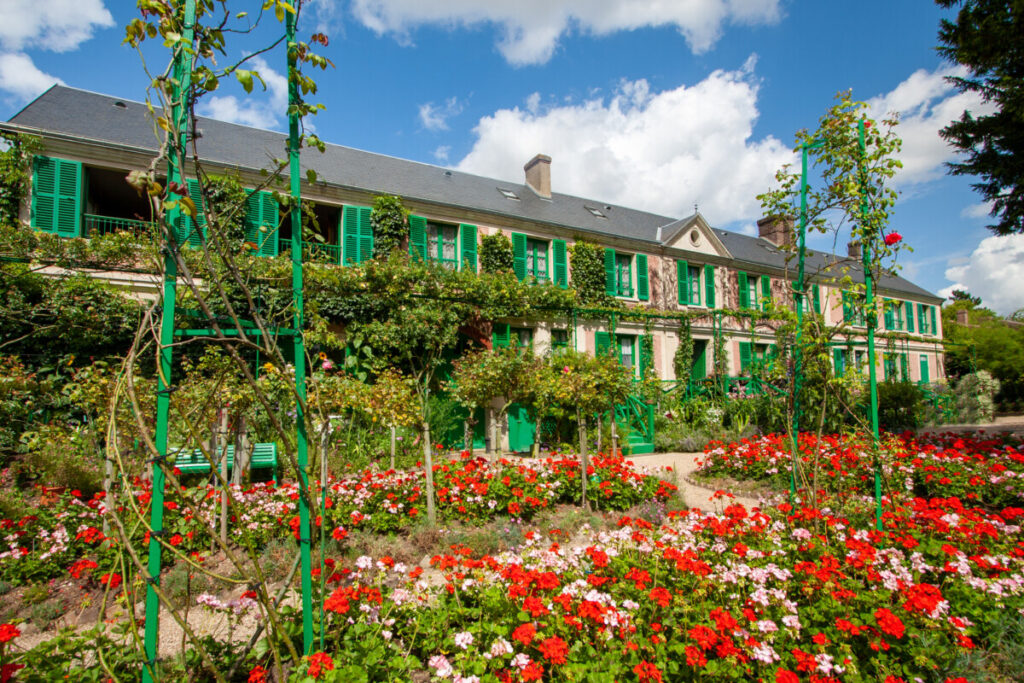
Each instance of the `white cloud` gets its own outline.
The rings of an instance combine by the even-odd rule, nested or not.
[[[453,116],[457,116],[463,110],[463,105],[459,103],[456,97],[449,97],[442,106],[435,106],[433,102],[421,104],[418,109],[420,122],[424,128],[430,131],[437,131],[448,130],[447,120]]]
[[[938,134],[941,129],[961,116],[966,109],[980,116],[994,111],[994,106],[984,102],[977,93],[959,93],[954,86],[944,79],[948,76],[963,76],[966,72],[964,67],[946,65],[932,72],[922,69],[915,72],[890,92],[868,100],[872,117],[877,118],[893,112],[898,113],[900,122],[895,133],[904,141],[899,157],[904,165],[896,179],[899,184],[911,184],[930,181],[946,173],[942,163],[953,160],[955,152]]]
[[[693,51],[699,53],[707,50],[718,40],[725,24],[756,24],[773,23],[780,18],[779,0],[486,0],[431,0],[353,0],[352,10],[359,21],[379,34],[392,34],[405,43],[410,41],[410,31],[419,26],[470,27],[489,24],[497,26],[502,34],[497,46],[506,60],[514,64],[534,64],[546,62],[553,54],[561,37],[571,32],[600,36],[620,31],[652,27],[673,26],[683,35]]]
[[[783,164],[794,160],[791,150],[773,136],[752,140],[752,129],[757,116],[757,92],[752,59],[738,71],[716,71],[697,84],[654,93],[644,80],[623,83],[609,99],[597,98],[578,103],[546,107],[531,95],[525,108],[503,109],[481,119],[475,128],[476,140],[470,152],[457,164],[458,169],[522,184],[522,165],[536,153],[551,155],[553,191],[580,195],[678,217],[690,214],[695,201],[713,224],[756,219],[761,213],[755,195],[771,187],[775,171]]]
[[[962,210],[960,215],[964,218],[984,218],[989,216],[993,205],[993,202],[981,202],[967,207]]]
[[[42,49],[60,52],[73,50],[91,37],[95,29],[114,26],[113,18],[102,0],[3,0],[0,4],[0,44],[5,50],[16,51],[28,48]]]
[[[436,148],[433,154],[436,160],[443,163],[447,163],[451,149],[451,145],[441,145]]]
[[[288,98],[288,89],[287,78],[270,67],[262,57],[253,57],[242,68],[258,71],[267,87],[265,93],[255,78],[253,93],[240,98],[233,95],[223,95],[213,96],[200,102],[199,111],[201,115],[228,122],[260,128],[275,128],[287,112]],[[307,121],[306,128],[311,128]]]
[[[1014,235],[985,237],[977,246],[965,264],[953,266],[946,269],[945,277],[970,293],[981,298],[985,306],[1005,316],[1024,306],[1024,288],[1016,285],[1024,280],[1024,235]]]
[[[957,282],[947,287],[938,290],[937,294],[945,300],[949,300],[951,297],[953,292],[958,290],[961,291],[969,291],[967,287],[961,283]]]
[[[0,90],[10,93],[20,100],[25,101],[35,98],[52,85],[57,83],[64,84],[61,79],[43,72],[37,68],[30,57],[22,53],[0,54]]]

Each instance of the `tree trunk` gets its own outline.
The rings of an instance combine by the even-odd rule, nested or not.
[[[603,428],[603,422],[602,417],[600,413],[598,413],[596,419],[596,447],[597,453],[601,453],[603,444],[603,434],[602,436]]]
[[[577,411],[577,417],[579,432],[579,446],[581,466],[582,505],[589,510],[589,505],[587,499],[587,487],[588,483],[587,476],[588,465],[586,435],[586,428],[582,413],[578,408]]]
[[[538,411],[537,416],[535,419],[535,435],[532,449],[533,457],[537,458],[540,454],[541,433],[542,425],[542,421]]]
[[[240,415],[237,419],[233,437],[235,445],[234,464],[231,481],[234,484],[241,485],[248,480],[248,476],[251,472],[250,467],[252,450],[244,417]]]
[[[227,545],[228,499],[230,492],[230,484],[228,478],[228,462],[227,455],[228,451],[227,426],[227,410],[222,410],[220,414],[218,428],[215,432],[214,441],[215,453],[219,453],[221,480],[220,538],[222,545]],[[235,462],[234,465],[236,472],[239,464]],[[238,455],[236,451],[235,455],[236,459]]]
[[[614,406],[612,410],[611,429],[611,439],[612,457],[618,457],[618,444],[616,422],[614,415]]]
[[[390,431],[390,469],[394,470],[395,466],[396,448],[396,426],[391,424]]]
[[[434,484],[432,467],[433,463],[429,423],[424,422],[422,426],[423,434],[423,445],[424,463],[426,479],[427,514],[429,525],[436,526],[436,514],[434,500]]]

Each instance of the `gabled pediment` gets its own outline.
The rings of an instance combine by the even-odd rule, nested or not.
[[[689,217],[660,228],[662,243],[668,247],[698,253],[719,256],[725,258],[733,257],[699,212]]]

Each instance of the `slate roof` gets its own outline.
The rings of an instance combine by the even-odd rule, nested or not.
[[[329,184],[373,193],[390,192],[406,199],[475,210],[602,235],[610,235],[659,245],[659,227],[665,237],[675,231],[670,227],[687,221],[603,202],[554,192],[550,200],[541,198],[523,183],[511,183],[329,143],[324,154],[313,151],[301,157],[303,174],[310,167]],[[56,84],[16,114],[3,128],[63,135],[156,153],[160,145],[144,104]],[[202,135],[198,142],[200,156],[213,162],[255,170],[269,166],[274,158],[286,157],[285,134],[199,117],[195,125]],[[737,261],[784,269],[786,257],[765,240],[722,230],[714,230]],[[938,300],[935,296],[902,278],[888,277],[881,283],[883,288]],[[501,189],[517,194],[518,200],[507,199]],[[605,217],[597,217],[590,209],[598,209]]]

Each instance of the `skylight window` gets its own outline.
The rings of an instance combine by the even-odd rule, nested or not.
[[[606,219],[607,217],[602,211],[596,208],[585,206],[586,209],[594,216],[599,218]]]
[[[497,188],[500,193],[506,198],[512,200],[520,200],[519,196],[513,191],[501,188]]]

